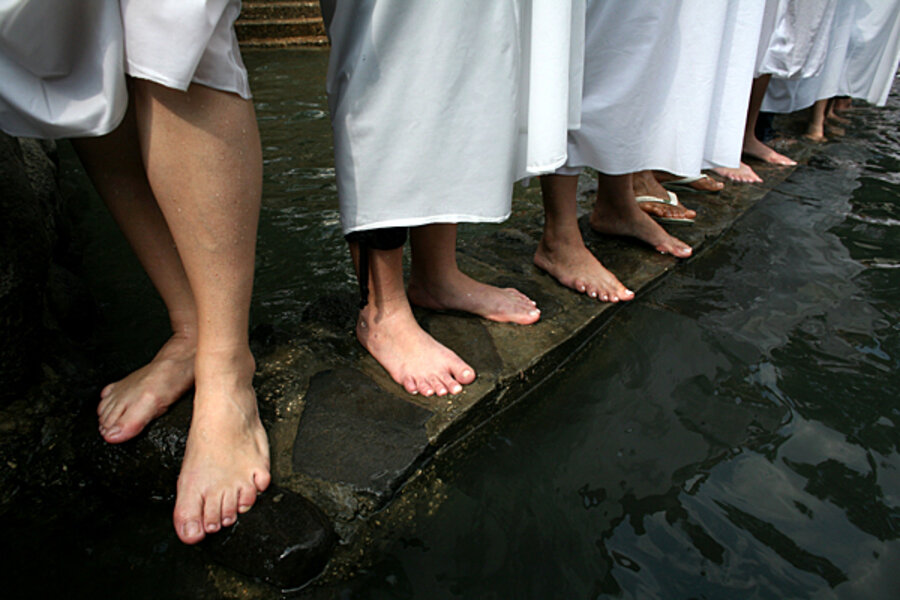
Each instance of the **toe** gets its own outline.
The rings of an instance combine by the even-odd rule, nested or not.
[[[179,490],[173,515],[173,521],[177,535],[181,541],[187,544],[194,544],[202,540],[205,535],[202,524],[202,497],[198,494],[194,494]]]
[[[100,395],[101,399],[106,399],[112,392],[115,386],[115,383],[110,383],[104,387],[101,391]]]
[[[448,392],[447,386],[443,383],[441,378],[436,375],[429,377],[428,381],[430,386],[434,391],[437,396],[445,396]]]
[[[402,381],[402,385],[407,392],[411,394],[418,394],[418,387],[414,378],[409,376]]]
[[[450,372],[454,380],[463,385],[466,385],[474,381],[476,377],[474,370],[468,365],[460,359],[455,364],[451,365]]]
[[[221,513],[221,524],[226,527],[232,525],[236,522],[238,511],[238,493],[237,489],[228,489],[223,495]]]
[[[417,389],[419,393],[426,397],[431,397],[434,393],[434,389],[427,379],[428,378],[417,378]]]
[[[204,504],[203,515],[204,530],[208,533],[213,533],[218,531],[221,527],[222,492],[218,493],[211,493],[207,495],[206,500]]]
[[[258,469],[253,473],[253,481],[258,493],[260,493],[266,490],[271,482],[271,474],[268,470]]]
[[[255,502],[258,495],[258,491],[255,485],[246,484],[239,487],[238,492],[238,512],[242,514],[250,510]]]

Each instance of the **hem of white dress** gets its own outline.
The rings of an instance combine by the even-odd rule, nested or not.
[[[443,223],[453,224],[462,223],[499,223],[508,219],[511,213],[511,211],[502,216],[496,217],[491,217],[471,215],[447,214],[428,217],[413,217],[380,221],[373,223],[343,229],[344,235],[360,231],[397,227],[413,227]]]
[[[128,61],[127,63],[126,72],[129,76],[154,82],[168,88],[186,92],[192,82],[212,89],[235,94],[244,99],[248,100],[252,98],[249,88],[245,86],[235,86],[219,82],[209,81],[199,78],[193,78],[186,82],[166,76],[140,66]]]

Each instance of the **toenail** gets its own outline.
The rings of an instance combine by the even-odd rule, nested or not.
[[[457,385],[450,389],[454,395],[462,391],[462,387],[461,385]]]
[[[219,528],[219,524],[210,523],[206,525],[206,531],[210,533],[216,532]]]
[[[201,529],[198,522],[194,521],[190,521],[184,525],[183,532],[185,536],[190,538],[195,537],[201,533]]]
[[[535,316],[540,314],[540,310],[535,309],[535,310],[530,311],[529,314],[531,316]]]
[[[223,517],[222,522],[223,526],[228,526],[232,525],[235,521],[236,519],[233,517],[227,516],[229,517]]]
[[[252,505],[240,505],[238,509],[239,513],[243,514],[249,511]]]
[[[593,298],[595,298],[597,297],[597,293],[592,291],[589,295]]]
[[[467,369],[463,371],[462,375],[465,377],[467,377],[471,375],[472,373],[472,371],[468,369]]]

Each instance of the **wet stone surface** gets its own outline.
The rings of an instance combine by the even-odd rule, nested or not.
[[[306,404],[293,448],[293,466],[295,471],[312,477],[349,485],[357,492],[387,498],[401,482],[419,458],[428,452],[429,441],[423,426],[431,416],[430,412],[386,392],[360,371],[342,368],[318,373],[312,377],[305,399]]]

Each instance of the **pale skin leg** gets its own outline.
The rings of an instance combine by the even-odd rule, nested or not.
[[[270,481],[268,442],[259,417],[252,382],[255,366],[248,342],[248,322],[261,191],[261,150],[252,103],[237,96],[193,83],[186,93],[143,80],[135,80],[134,91],[139,140],[148,180],[178,248],[196,304],[198,318],[193,415],[180,476],[173,519],[177,534],[185,543],[196,543],[206,535],[234,523],[239,512],[247,511]]]
[[[634,237],[648,243],[661,253],[667,253],[680,258],[689,257],[692,253],[691,247],[669,234],[637,205],[634,199],[633,183],[631,174],[613,176],[600,173],[598,177],[598,191],[594,209],[590,218],[591,228],[600,233]]]
[[[109,384],[102,390],[98,413],[101,434],[107,442],[118,443],[131,439],[185,393],[193,383],[197,336],[197,316],[192,291],[170,232],[149,186],[140,155],[133,107],[129,107],[122,124],[114,132],[102,137],[71,140],[93,183],[135,252],[167,307],[173,334],[151,362],[119,381]]]
[[[453,352],[438,342],[420,327],[414,318],[404,286],[402,268],[402,247],[392,250],[369,250],[369,296],[367,305],[360,311],[356,329],[357,338],[366,350],[384,367],[388,374],[410,394],[421,394],[425,396],[455,394],[462,392],[462,386],[475,380],[475,370]],[[350,249],[359,275],[359,245],[351,242]]]
[[[615,302],[631,300],[635,294],[628,289],[610,272],[601,263],[585,246],[578,224],[576,198],[578,176],[545,175],[540,177],[545,215],[543,235],[533,259],[536,266],[545,271],[565,286],[605,302]]]
[[[657,181],[652,171],[646,170],[632,174],[634,196],[651,196],[663,199],[668,199],[668,191]],[[681,205],[676,206],[647,202],[638,204],[640,208],[649,215],[664,218],[696,218],[696,212]]]
[[[412,253],[411,274],[407,289],[410,302],[416,305],[437,310],[456,310],[472,313],[492,321],[531,324],[540,319],[540,311],[533,300],[514,288],[500,288],[478,282],[460,271],[456,259],[457,224],[435,224],[412,228],[410,234]]]

